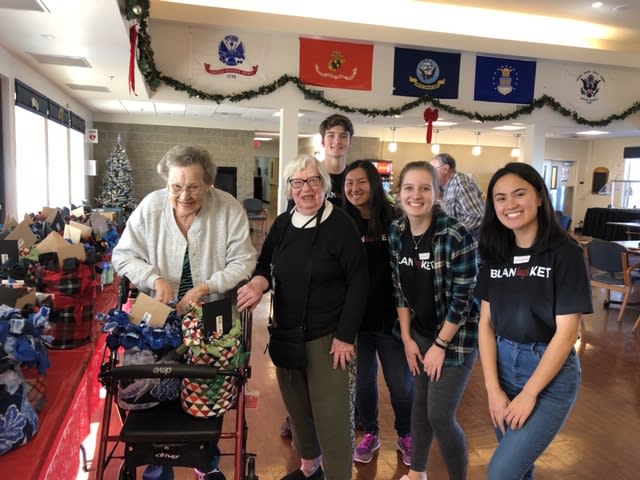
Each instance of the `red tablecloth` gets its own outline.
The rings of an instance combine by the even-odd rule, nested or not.
[[[92,416],[99,405],[99,383],[97,379],[103,355],[105,336],[96,333],[97,342],[68,350],[49,350],[51,366],[47,373],[46,406],[39,415],[40,429],[34,438],[24,446],[0,456],[0,470],[5,478],[14,478],[24,480],[59,480],[76,478],[80,463],[80,444],[89,433]]]

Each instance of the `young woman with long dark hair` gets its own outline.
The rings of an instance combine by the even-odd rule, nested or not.
[[[581,248],[558,223],[543,179],[533,166],[513,161],[496,172],[490,181],[484,216],[480,230],[480,254],[483,261],[476,292],[481,301],[479,333],[479,347],[490,413],[499,444],[490,462],[488,476],[489,480],[533,480],[534,463],[553,440],[568,418],[578,395],[581,376],[580,364],[574,349],[582,314],[593,312],[590,283]]]
[[[394,426],[398,435],[396,447],[402,454],[403,462],[409,466],[412,452],[412,442],[410,430],[411,405],[413,394],[413,379],[407,363],[402,342],[393,332],[397,317],[391,273],[388,239],[389,228],[394,216],[394,209],[387,197],[379,174],[374,164],[367,160],[357,160],[348,166],[345,173],[344,194],[344,208],[356,223],[368,258],[369,282],[366,311],[358,333],[357,344],[356,405],[364,435],[353,456],[354,462],[369,463],[380,446],[378,415],[378,357],[388,387],[395,418]]]

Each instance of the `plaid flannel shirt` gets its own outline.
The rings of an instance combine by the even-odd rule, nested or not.
[[[465,226],[468,231],[471,232],[479,228],[484,212],[484,203],[482,199],[482,194],[476,181],[468,174],[454,172],[453,176],[448,181],[444,188],[441,204],[447,214],[453,217]]]
[[[479,308],[473,294],[478,272],[477,243],[453,217],[441,213],[434,218],[435,228],[433,243],[434,267],[434,285],[437,322],[437,332],[441,328],[445,320],[461,326],[446,352],[445,366],[457,366],[463,363],[465,356],[477,348]],[[402,237],[408,224],[404,217],[394,221],[390,227],[389,243],[396,307],[410,307],[403,293],[399,270],[399,259],[402,249]]]

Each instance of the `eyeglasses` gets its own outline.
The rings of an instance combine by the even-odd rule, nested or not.
[[[184,190],[190,195],[196,195],[200,193],[204,186],[203,184],[197,185],[189,185],[185,186],[178,184],[168,184],[168,189],[172,195],[180,195]]]
[[[289,179],[288,181],[291,187],[297,190],[302,188],[305,183],[312,187],[312,188],[320,186],[321,182],[321,176],[312,176],[305,179]]]

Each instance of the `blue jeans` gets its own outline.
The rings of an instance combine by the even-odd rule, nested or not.
[[[457,410],[478,357],[478,352],[476,348],[465,357],[463,365],[448,367],[443,367],[440,379],[432,382],[423,370],[414,378],[415,392],[412,410],[411,428],[413,440],[413,449],[411,463],[411,469],[418,472],[426,472],[430,450],[434,437],[437,438],[448,472],[450,480],[463,480],[467,478],[468,460],[467,444],[464,432],[456,417]],[[424,355],[433,342],[412,330],[412,337],[420,347],[420,351]]]
[[[499,444],[490,462],[488,476],[488,480],[533,480],[534,463],[553,440],[564,424],[576,401],[580,386],[581,372],[580,364],[576,352],[572,350],[560,371],[556,376],[538,396],[536,405],[523,427],[517,430],[512,430],[508,427],[504,435],[496,428],[496,434]],[[520,392],[538,365],[547,347],[545,343],[533,343],[521,344],[502,338],[498,338],[497,347],[499,380],[503,391],[512,399]]]
[[[410,433],[411,406],[413,395],[413,379],[407,363],[402,341],[391,334],[372,332],[359,332],[357,341],[356,406],[360,422],[365,432],[370,433],[379,432],[378,417],[378,360],[376,352],[380,360],[385,380],[390,393],[391,402],[395,417],[394,427],[400,437]]]

